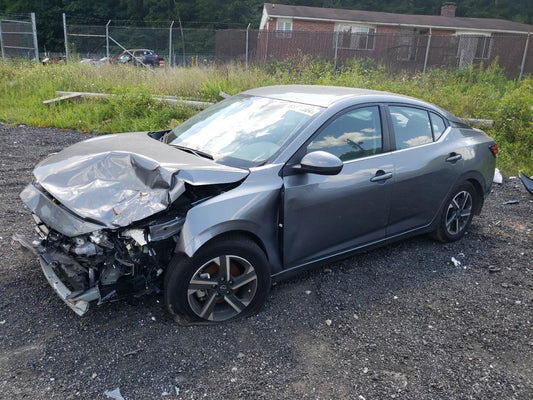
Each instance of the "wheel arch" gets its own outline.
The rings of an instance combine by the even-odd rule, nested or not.
[[[474,188],[476,192],[477,198],[475,204],[474,213],[475,215],[479,215],[483,206],[484,200],[484,192],[482,187],[479,181],[473,178],[469,178],[471,179],[467,179],[467,182],[471,183]]]
[[[245,238],[249,239],[255,243],[263,252],[269,261],[269,256],[265,246],[263,242],[259,237],[259,236],[252,232],[240,229],[237,230],[232,230],[220,233],[214,236],[202,244],[195,252],[195,253],[206,246],[210,245],[215,242],[228,239],[233,240],[238,240],[241,238]]]
[[[193,238],[195,239],[191,241],[184,240],[184,235],[181,235],[175,249],[175,253],[182,253],[188,257],[192,257],[199,251],[212,243],[230,238],[234,240],[239,240],[239,238],[246,238],[254,242],[261,250],[265,255],[270,269],[270,273],[273,274],[281,270],[279,256],[276,250],[277,243],[270,243],[258,234],[259,229],[254,229],[254,224],[249,225],[245,223],[237,223],[237,221],[228,221],[228,223],[219,225],[201,233]]]
[[[475,204],[474,215],[479,215],[482,209],[484,202],[486,194],[490,188],[486,188],[485,180],[483,176],[480,172],[476,171],[469,171],[461,176],[457,183],[456,187],[464,182],[469,182],[475,188],[477,198]]]

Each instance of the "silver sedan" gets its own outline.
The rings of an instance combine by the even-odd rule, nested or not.
[[[443,243],[460,239],[481,209],[492,182],[498,148],[490,137],[440,108],[414,98],[370,90],[320,86],[274,86],[245,91],[207,109],[170,131],[142,132],[99,137],[76,144],[42,161],[34,170],[35,180],[20,195],[34,216],[40,236],[39,240],[16,238],[38,255],[44,273],[60,297],[80,316],[86,312],[92,302],[102,303],[125,295],[163,291],[167,307],[174,318],[181,323],[218,323],[257,312],[269,293],[271,282],[351,254],[365,248],[427,232]]]

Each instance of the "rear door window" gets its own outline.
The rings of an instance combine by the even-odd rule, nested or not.
[[[426,110],[405,106],[389,106],[396,145],[396,149],[404,149],[421,145],[433,142],[433,136],[432,129],[428,113]]]

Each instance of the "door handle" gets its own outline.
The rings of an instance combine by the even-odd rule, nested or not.
[[[449,162],[454,163],[459,160],[462,159],[462,155],[454,152],[453,152],[446,158],[446,162]]]
[[[375,176],[370,179],[371,182],[382,182],[392,178],[392,173],[386,173],[382,170],[380,170],[376,172]]]

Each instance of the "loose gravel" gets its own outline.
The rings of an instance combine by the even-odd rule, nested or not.
[[[12,233],[33,234],[33,221],[17,195],[30,180],[33,166],[48,154],[87,137],[82,133],[24,127],[0,127],[0,399],[107,399],[117,387],[124,399],[433,399],[533,399],[533,198],[517,180],[505,179],[502,186],[495,185],[481,215],[476,218],[464,240],[450,244],[437,243],[423,236],[383,247],[313,271],[276,285],[260,314],[231,324],[202,327],[180,327],[166,314],[161,296],[155,295],[95,307],[83,318],[78,317],[60,301],[44,278],[35,257],[20,250],[11,240]],[[517,204],[503,204],[516,199]]]

